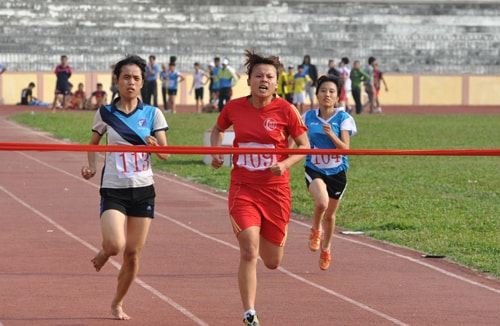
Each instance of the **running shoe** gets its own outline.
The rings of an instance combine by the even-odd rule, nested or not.
[[[247,315],[243,320],[244,325],[251,326],[260,326],[260,324],[257,315]]]
[[[321,232],[320,230],[316,230],[312,228],[311,229],[311,233],[309,237],[309,240],[308,245],[310,250],[312,251],[316,251],[319,249],[321,240]]]
[[[325,251],[322,247],[319,262],[319,266],[321,270],[325,270],[328,269],[331,261],[330,249],[326,250]]]

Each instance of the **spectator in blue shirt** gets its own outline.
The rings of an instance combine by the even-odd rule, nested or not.
[[[159,77],[160,68],[155,62],[157,58],[153,55],[149,55],[149,63],[146,68],[146,76],[144,85],[141,92],[143,99],[144,104],[151,105],[151,97],[153,97],[153,106],[158,107],[157,81]]]

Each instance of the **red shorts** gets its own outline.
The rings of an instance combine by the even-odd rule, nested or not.
[[[284,246],[287,234],[287,227],[289,222],[291,209],[291,193],[289,184],[273,184],[269,185],[240,183],[231,183],[229,191],[229,200],[228,204],[230,217],[234,232],[236,235],[247,228],[253,226],[259,226],[261,236],[268,241],[279,246]]]

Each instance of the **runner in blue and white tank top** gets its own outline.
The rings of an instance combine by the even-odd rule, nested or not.
[[[138,272],[140,254],[144,246],[154,213],[155,195],[151,166],[151,154],[144,148],[145,152],[107,152],[102,175],[100,193],[101,197],[100,208],[100,217],[102,237],[102,248],[91,261],[96,271],[100,271],[110,257],[115,256],[123,250],[123,261],[114,297],[111,303],[111,312],[115,319],[125,320],[130,318],[123,310],[123,300]],[[169,127],[159,108],[143,104],[138,98],[145,79],[146,61],[138,56],[129,56],[116,64],[113,72],[119,92],[119,97],[110,105],[100,108],[95,115],[90,144],[99,145],[103,136],[107,134],[107,144],[129,146],[167,146],[166,131]],[[97,173],[98,153],[88,152],[88,165],[83,167],[81,173],[85,179],[90,179]],[[168,159],[168,154],[157,154],[160,159]]]
[[[335,225],[336,213],[347,184],[346,170],[349,168],[347,156],[335,154],[314,154],[306,156],[305,171],[306,183],[309,191],[314,200],[314,217],[308,244],[311,251],[316,251],[321,248],[319,267],[323,270],[328,269],[331,259],[330,245]],[[317,83],[316,96],[319,103],[318,109],[308,111],[303,116],[304,123],[308,128],[309,141],[312,149],[350,149],[350,137],[357,133],[356,125],[353,118],[342,108],[336,108],[342,86],[341,80],[338,76],[327,75],[319,78]]]
[[[176,113],[175,108],[175,99],[177,95],[178,89],[178,83],[184,81],[184,77],[175,69],[176,65],[173,61],[169,65],[169,69],[167,75],[168,100],[168,111],[174,114]]]

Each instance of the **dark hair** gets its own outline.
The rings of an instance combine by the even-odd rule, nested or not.
[[[156,60],[156,59],[155,55],[150,55],[149,58],[150,59]]]
[[[195,62],[194,65],[195,66],[199,66],[200,65],[199,62]]]
[[[311,58],[309,54],[306,54],[303,59],[303,64],[307,64],[311,64]],[[306,58],[308,62],[306,63]]]
[[[323,75],[317,80],[316,85],[316,95],[317,95],[322,84],[326,82],[331,82],[335,84],[337,89],[337,94],[340,96],[341,89],[343,85],[343,82],[340,77],[333,75]]]
[[[216,61],[220,61],[220,57],[214,57],[214,63]]]
[[[257,65],[261,64],[265,64],[274,66],[276,70],[276,75],[278,78],[278,68],[280,64],[279,57],[275,56],[271,56],[265,57],[261,55],[249,50],[245,50],[245,55],[247,58],[245,65],[247,69],[247,73],[250,79],[254,67]]]
[[[104,85],[101,83],[97,83],[97,87],[101,87]]]
[[[350,61],[348,57],[344,57],[341,59],[341,63],[342,62],[347,65],[347,63],[348,65]]]
[[[30,82],[29,85],[29,87],[35,87],[35,83],[34,82]]]
[[[372,56],[370,56],[368,60],[368,64],[371,65],[375,60],[376,62],[376,58]]]
[[[65,58],[67,59],[68,58],[67,55],[61,55],[61,60]]]
[[[139,67],[141,71],[142,78],[144,81],[145,77],[145,72],[147,64],[145,60],[139,56],[135,55],[130,55],[118,62],[116,64],[113,70],[113,76],[115,76],[116,80],[118,80],[121,73],[122,67],[128,65],[135,65]]]

